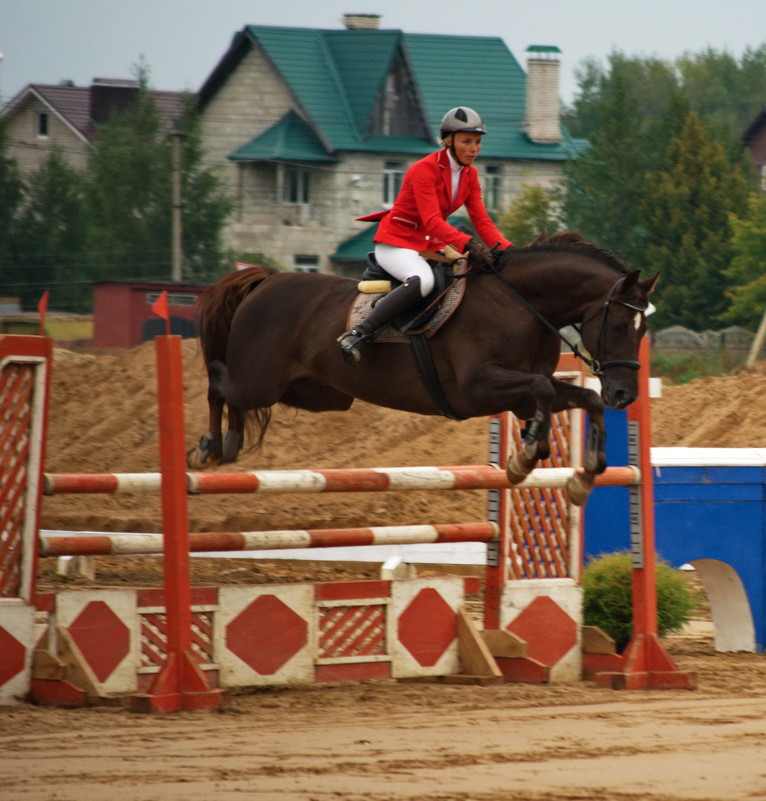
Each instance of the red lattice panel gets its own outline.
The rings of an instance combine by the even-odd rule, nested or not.
[[[32,416],[32,403],[34,384],[34,368],[28,365],[11,365],[5,367],[0,374],[0,406],[2,413],[0,420],[0,597],[18,597],[21,586],[22,541],[24,529],[28,463],[30,451],[30,431]]]
[[[166,659],[167,645],[166,614],[157,612],[141,612],[141,652],[139,669],[163,667]],[[192,651],[198,659],[201,664],[210,664],[214,662],[213,645],[213,611],[192,611],[191,625],[192,629]]]
[[[370,656],[382,656],[386,654],[386,604],[354,605],[350,604],[319,608],[319,636],[318,659],[363,657]]]
[[[569,504],[563,488],[515,489],[511,493],[512,508],[510,518],[509,579],[560,578],[569,576]],[[539,463],[538,467],[570,467],[569,445],[570,441],[570,412],[563,412],[553,416],[550,435],[551,457]],[[514,418],[512,436],[517,450],[522,448],[521,437],[521,426]]]

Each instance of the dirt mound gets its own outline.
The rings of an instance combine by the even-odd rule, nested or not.
[[[156,360],[152,342],[132,350],[82,352],[55,350],[46,467],[49,472],[143,472],[159,470],[156,395]],[[262,451],[243,455],[237,467],[243,469],[285,469],[466,464],[487,462],[487,423],[485,419],[457,422],[394,411],[357,402],[349,412],[308,413],[277,407]],[[239,530],[340,527],[427,522],[463,522],[485,519],[485,493],[477,491],[435,495],[427,492],[343,495],[207,496],[190,498],[191,530]],[[681,386],[664,387],[663,398],[653,400],[653,445],[766,447],[766,364],[762,363],[729,377],[700,379]],[[70,530],[159,531],[161,527],[159,499],[153,495],[119,496],[58,496],[44,499],[42,527]],[[207,428],[206,382],[201,356],[194,341],[183,342],[186,434],[190,448]]]
[[[766,362],[760,362],[729,376],[698,379],[683,385],[663,387],[663,397],[652,401],[653,444],[659,446],[758,448],[766,447],[766,405],[763,401],[766,391]]]

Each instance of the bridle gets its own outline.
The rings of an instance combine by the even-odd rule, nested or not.
[[[489,272],[497,276],[518,301],[537,317],[540,321],[558,336],[571,350],[576,357],[581,359],[591,370],[595,376],[602,376],[605,370],[615,367],[624,367],[637,370],[641,367],[640,362],[636,360],[620,359],[604,359],[606,329],[610,307],[615,303],[642,313],[647,311],[649,305],[642,307],[619,300],[615,300],[614,296],[627,276],[620,277],[612,286],[604,302],[581,322],[573,326],[579,335],[584,325],[596,318],[599,314],[603,315],[596,348],[596,355],[589,357],[580,350],[577,344],[572,342],[558,329],[554,326],[531,304],[518,291],[500,272],[495,266],[488,268],[478,268],[480,272]]]
[[[625,280],[625,275],[613,284],[603,304],[577,325],[573,326],[579,334],[584,326],[599,314],[603,314],[596,347],[596,354],[606,350],[605,340],[609,309],[612,304],[617,304],[639,312],[646,312],[649,306],[642,307],[619,300],[615,300],[613,296]],[[614,367],[624,367],[636,370],[640,369],[640,362],[636,360],[620,359],[609,359],[603,360],[593,356],[589,358],[583,355],[578,349],[576,344],[569,345],[575,355],[580,358],[588,365],[595,376],[602,376],[605,370]],[[560,337],[566,342],[565,338],[559,333]]]

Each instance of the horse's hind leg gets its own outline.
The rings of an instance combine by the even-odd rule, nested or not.
[[[223,440],[221,452],[221,463],[235,462],[243,446],[244,439],[245,413],[241,408],[228,404],[228,425],[226,434]]]
[[[187,465],[191,468],[198,468],[220,463],[222,451],[222,421],[224,405],[224,401],[220,394],[210,387],[207,396],[209,411],[209,425],[207,433],[202,436],[197,447],[187,451]]]

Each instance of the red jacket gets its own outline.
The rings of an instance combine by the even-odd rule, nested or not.
[[[483,204],[477,169],[471,165],[463,167],[456,197],[452,201],[452,175],[447,149],[429,155],[412,165],[405,175],[401,189],[392,209],[357,218],[361,221],[381,221],[373,241],[411,249],[435,251],[449,244],[462,253],[471,236],[458,230],[445,221],[448,217],[464,204],[480,238],[491,248],[498,243],[505,249],[511,244],[499,231],[490,218]]]

